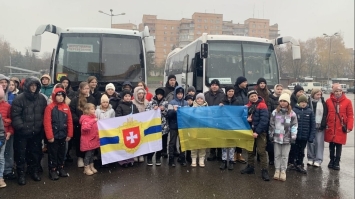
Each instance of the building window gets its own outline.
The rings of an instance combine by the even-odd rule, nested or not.
[[[252,26],[254,29],[256,27],[254,23]]]
[[[172,30],[174,30],[174,27],[171,27]]]
[[[217,26],[216,25],[216,29],[219,29],[221,27]]]
[[[167,29],[167,26],[164,26],[164,29]]]
[[[201,27],[201,25],[198,25],[198,29],[202,28]]]
[[[207,30],[208,28],[208,26],[204,26],[204,29]]]
[[[164,41],[167,41],[167,37],[164,37]]]
[[[252,30],[253,34],[255,31],[256,30]]]
[[[164,33],[165,34],[166,34],[165,30]]]
[[[163,46],[166,46],[166,43],[164,43]]]
[[[205,18],[204,23],[207,23],[207,20]]]
[[[201,19],[196,20],[199,22],[201,22]]]
[[[214,23],[214,21],[215,20],[211,19],[211,23]]]
[[[170,41],[174,41],[174,38],[172,37],[171,36]]]

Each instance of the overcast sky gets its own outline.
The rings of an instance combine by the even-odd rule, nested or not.
[[[90,0],[62,0],[58,1],[48,0],[0,0],[0,38],[3,38],[10,42],[15,49],[22,51],[31,45],[31,37],[34,33],[37,27],[42,24],[53,24],[62,28],[69,27],[95,27],[110,28],[110,17],[99,13],[98,10],[109,12],[110,8],[114,10],[114,14],[125,12],[126,16],[118,16],[113,18],[113,23],[126,23],[131,22],[137,24],[141,23],[143,14],[152,14],[157,15],[159,19],[173,19],[190,18],[194,12],[203,12],[223,14],[223,20],[233,20],[234,23],[244,23],[245,19],[253,17],[253,10],[255,18],[263,18],[270,19],[270,24],[278,23],[281,36],[291,36],[297,39],[306,40],[309,38],[320,36],[324,33],[331,34],[339,31],[343,34],[346,47],[350,48],[354,48],[354,0],[300,0],[296,1],[290,0],[185,0],[142,0],[134,1],[112,0],[88,1]],[[42,52],[46,51],[50,52],[57,41],[57,36],[47,33],[43,35],[42,46]]]

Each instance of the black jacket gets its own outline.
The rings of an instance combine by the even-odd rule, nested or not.
[[[314,114],[312,110],[307,106],[306,108],[302,108],[297,105],[293,108],[293,110],[297,115],[298,123],[297,140],[303,140],[311,142],[313,142],[313,140],[315,136],[315,127],[316,127]]]
[[[223,90],[221,89],[220,89],[215,93],[214,93],[210,90],[204,93],[205,99],[206,103],[207,101],[208,106],[212,106],[219,105],[223,100],[225,95],[224,94]]]
[[[101,99],[102,93],[96,88],[93,93],[90,89],[90,95],[94,97],[95,101],[94,105],[97,106],[101,104]]]
[[[272,94],[270,94],[269,97],[269,99],[267,103],[268,110],[270,114],[274,111],[272,110],[275,110],[279,104],[279,97],[277,97]]]
[[[73,124],[75,127],[80,126],[79,119],[80,121],[80,117],[84,114],[83,113],[81,109],[79,109],[78,104],[79,100],[79,96],[76,96],[76,97],[72,99],[69,106],[72,114]],[[87,102],[87,103],[91,103],[95,105],[96,101],[94,97],[90,95],[87,98],[86,96]]]
[[[12,126],[16,129],[16,134],[20,134],[24,136],[30,137],[37,134],[44,132],[43,119],[45,109],[47,105],[47,102],[44,96],[38,92],[41,90],[41,82],[36,78],[30,77],[25,80],[24,85],[24,92],[20,94],[16,97],[12,103],[11,110]],[[38,86],[34,94],[30,92],[30,84],[35,84]]]
[[[230,100],[229,100],[227,96],[225,95],[222,101],[223,104],[225,105],[229,105],[236,106],[240,105],[240,103],[234,95]]]
[[[71,100],[75,97],[76,93],[72,88],[71,86],[71,82],[68,78],[67,76],[63,76],[61,77],[59,82],[61,83],[65,80],[69,81],[68,82],[68,85],[66,89],[65,88],[66,96]]]
[[[235,95],[237,99],[239,104],[237,105],[244,105],[248,104],[249,100],[247,96],[248,90],[247,88],[243,89],[238,88],[240,87],[235,87]]]
[[[297,98],[295,94],[293,93],[292,93],[290,98],[291,102],[291,107],[294,108],[295,108],[295,107],[298,103],[297,102]]]
[[[131,102],[126,102],[122,100],[119,103],[119,104],[116,110],[116,117],[123,116],[125,116],[131,114],[139,113],[139,111],[135,104],[134,104],[130,101]]]
[[[320,98],[322,99],[320,99],[322,103],[323,107],[323,114],[320,126],[318,130],[322,131],[325,130],[327,121],[328,109],[323,97]],[[313,111],[313,112],[316,117],[316,114],[317,102],[312,102],[312,100],[313,99],[309,98],[309,103],[310,107]]]
[[[112,96],[111,96],[106,93],[104,93],[108,96],[109,100],[109,104],[111,104],[113,110],[116,110],[118,106],[121,99],[120,95],[119,94],[115,92]],[[101,101],[101,99],[99,100]],[[101,104],[101,102],[99,103]]]

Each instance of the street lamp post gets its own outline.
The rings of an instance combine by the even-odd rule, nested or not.
[[[111,18],[111,29],[112,27],[112,17],[121,15],[125,15],[125,13],[116,14],[116,15],[112,13],[113,11],[113,9],[110,9],[111,14],[106,13],[100,10],[97,12],[110,16]]]
[[[328,84],[330,84],[330,62],[331,50],[331,46],[332,42],[331,41],[333,36],[338,36],[338,32],[337,32],[332,35],[330,35],[330,36],[325,33],[323,33],[324,38],[325,37],[329,37],[329,49],[328,64],[327,74],[328,76]]]

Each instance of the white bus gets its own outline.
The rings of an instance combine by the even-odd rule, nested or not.
[[[57,34],[59,37],[57,45],[53,50],[52,58],[50,68],[50,74],[54,83],[58,82],[61,76],[66,75],[71,81],[75,91],[80,81],[86,81],[88,76],[93,76],[97,77],[100,90],[104,90],[104,86],[109,82],[115,83],[116,88],[120,88],[123,81],[130,81],[134,86],[140,81],[146,81],[147,73],[146,53],[155,53],[154,39],[150,36],[148,26],[141,32],[134,30],[111,29],[99,28],[67,28],[63,29],[50,24],[39,26],[32,38],[32,52],[40,52],[41,48],[41,35],[46,32]]]
[[[177,78],[177,82],[185,88],[191,85],[195,86],[197,92],[203,92],[207,91],[211,80],[216,79],[220,81],[221,87],[234,84],[238,76],[246,76],[249,85],[256,84],[259,77],[264,77],[267,81],[269,88],[273,88],[275,84],[279,84],[279,68],[274,50],[274,46],[289,42],[292,43],[293,59],[300,59],[300,49],[298,41],[290,37],[282,37],[272,40],[261,38],[225,35],[209,35],[203,32],[203,35],[183,48],[174,49],[168,56],[165,66],[164,77],[165,83],[169,74],[174,74]]]

